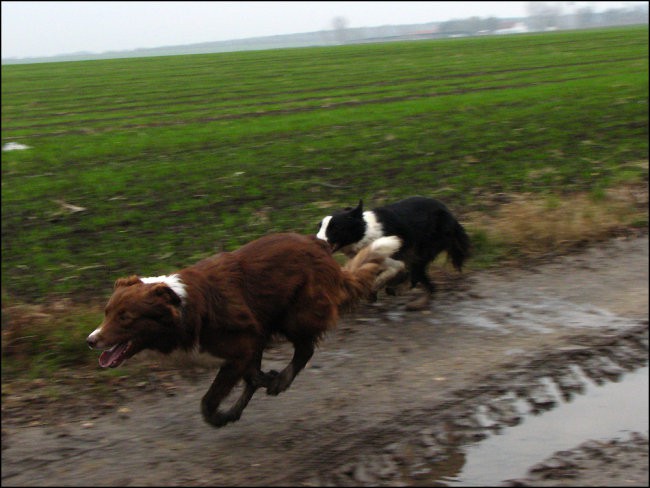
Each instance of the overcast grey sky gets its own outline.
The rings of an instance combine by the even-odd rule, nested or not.
[[[42,57],[83,51],[95,53],[196,43],[272,35],[307,32],[332,29],[332,20],[338,16],[345,18],[349,27],[356,27],[419,23],[464,18],[472,16],[488,17],[526,16],[526,1],[487,2],[464,1],[430,2],[392,1],[380,2],[367,1],[317,2],[225,2],[217,1],[195,2],[143,2],[139,1],[127,2],[58,2],[2,1],[2,58]],[[578,6],[587,5],[598,11],[648,2],[546,2],[561,5],[566,12]]]

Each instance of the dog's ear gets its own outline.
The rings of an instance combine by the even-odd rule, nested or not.
[[[139,282],[140,282],[140,278],[136,275],[134,275],[124,278],[120,278],[115,281],[114,285],[114,289],[121,287],[131,286]]]
[[[181,299],[169,286],[164,283],[156,283],[151,289],[150,293],[161,298],[166,302],[174,306],[178,306],[181,305]]]
[[[363,214],[363,203],[361,198],[358,205],[352,212],[352,216],[357,218],[361,218]]]

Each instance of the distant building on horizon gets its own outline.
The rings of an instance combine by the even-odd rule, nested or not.
[[[496,29],[493,33],[498,35],[503,34],[513,34],[526,33],[531,32],[525,22],[521,21],[512,21],[510,22],[503,22],[498,29]]]

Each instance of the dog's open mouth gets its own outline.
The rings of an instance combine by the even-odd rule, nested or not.
[[[118,366],[125,360],[130,349],[132,344],[130,341],[125,343],[119,343],[109,349],[102,352],[99,358],[99,365],[104,368],[110,367],[114,368]]]

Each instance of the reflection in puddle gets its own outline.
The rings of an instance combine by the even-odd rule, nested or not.
[[[588,440],[628,437],[629,433],[635,431],[648,435],[649,400],[648,366],[626,373],[619,382],[610,382],[600,386],[583,376],[585,385],[584,394],[575,396],[567,404],[556,392],[549,388],[557,398],[557,407],[540,415],[527,414],[520,425],[504,429],[500,434],[495,434],[480,442],[465,447],[460,455],[453,456],[453,470],[433,467],[426,477],[428,486],[494,486],[506,480],[525,476],[528,468],[562,450],[571,449]]]

